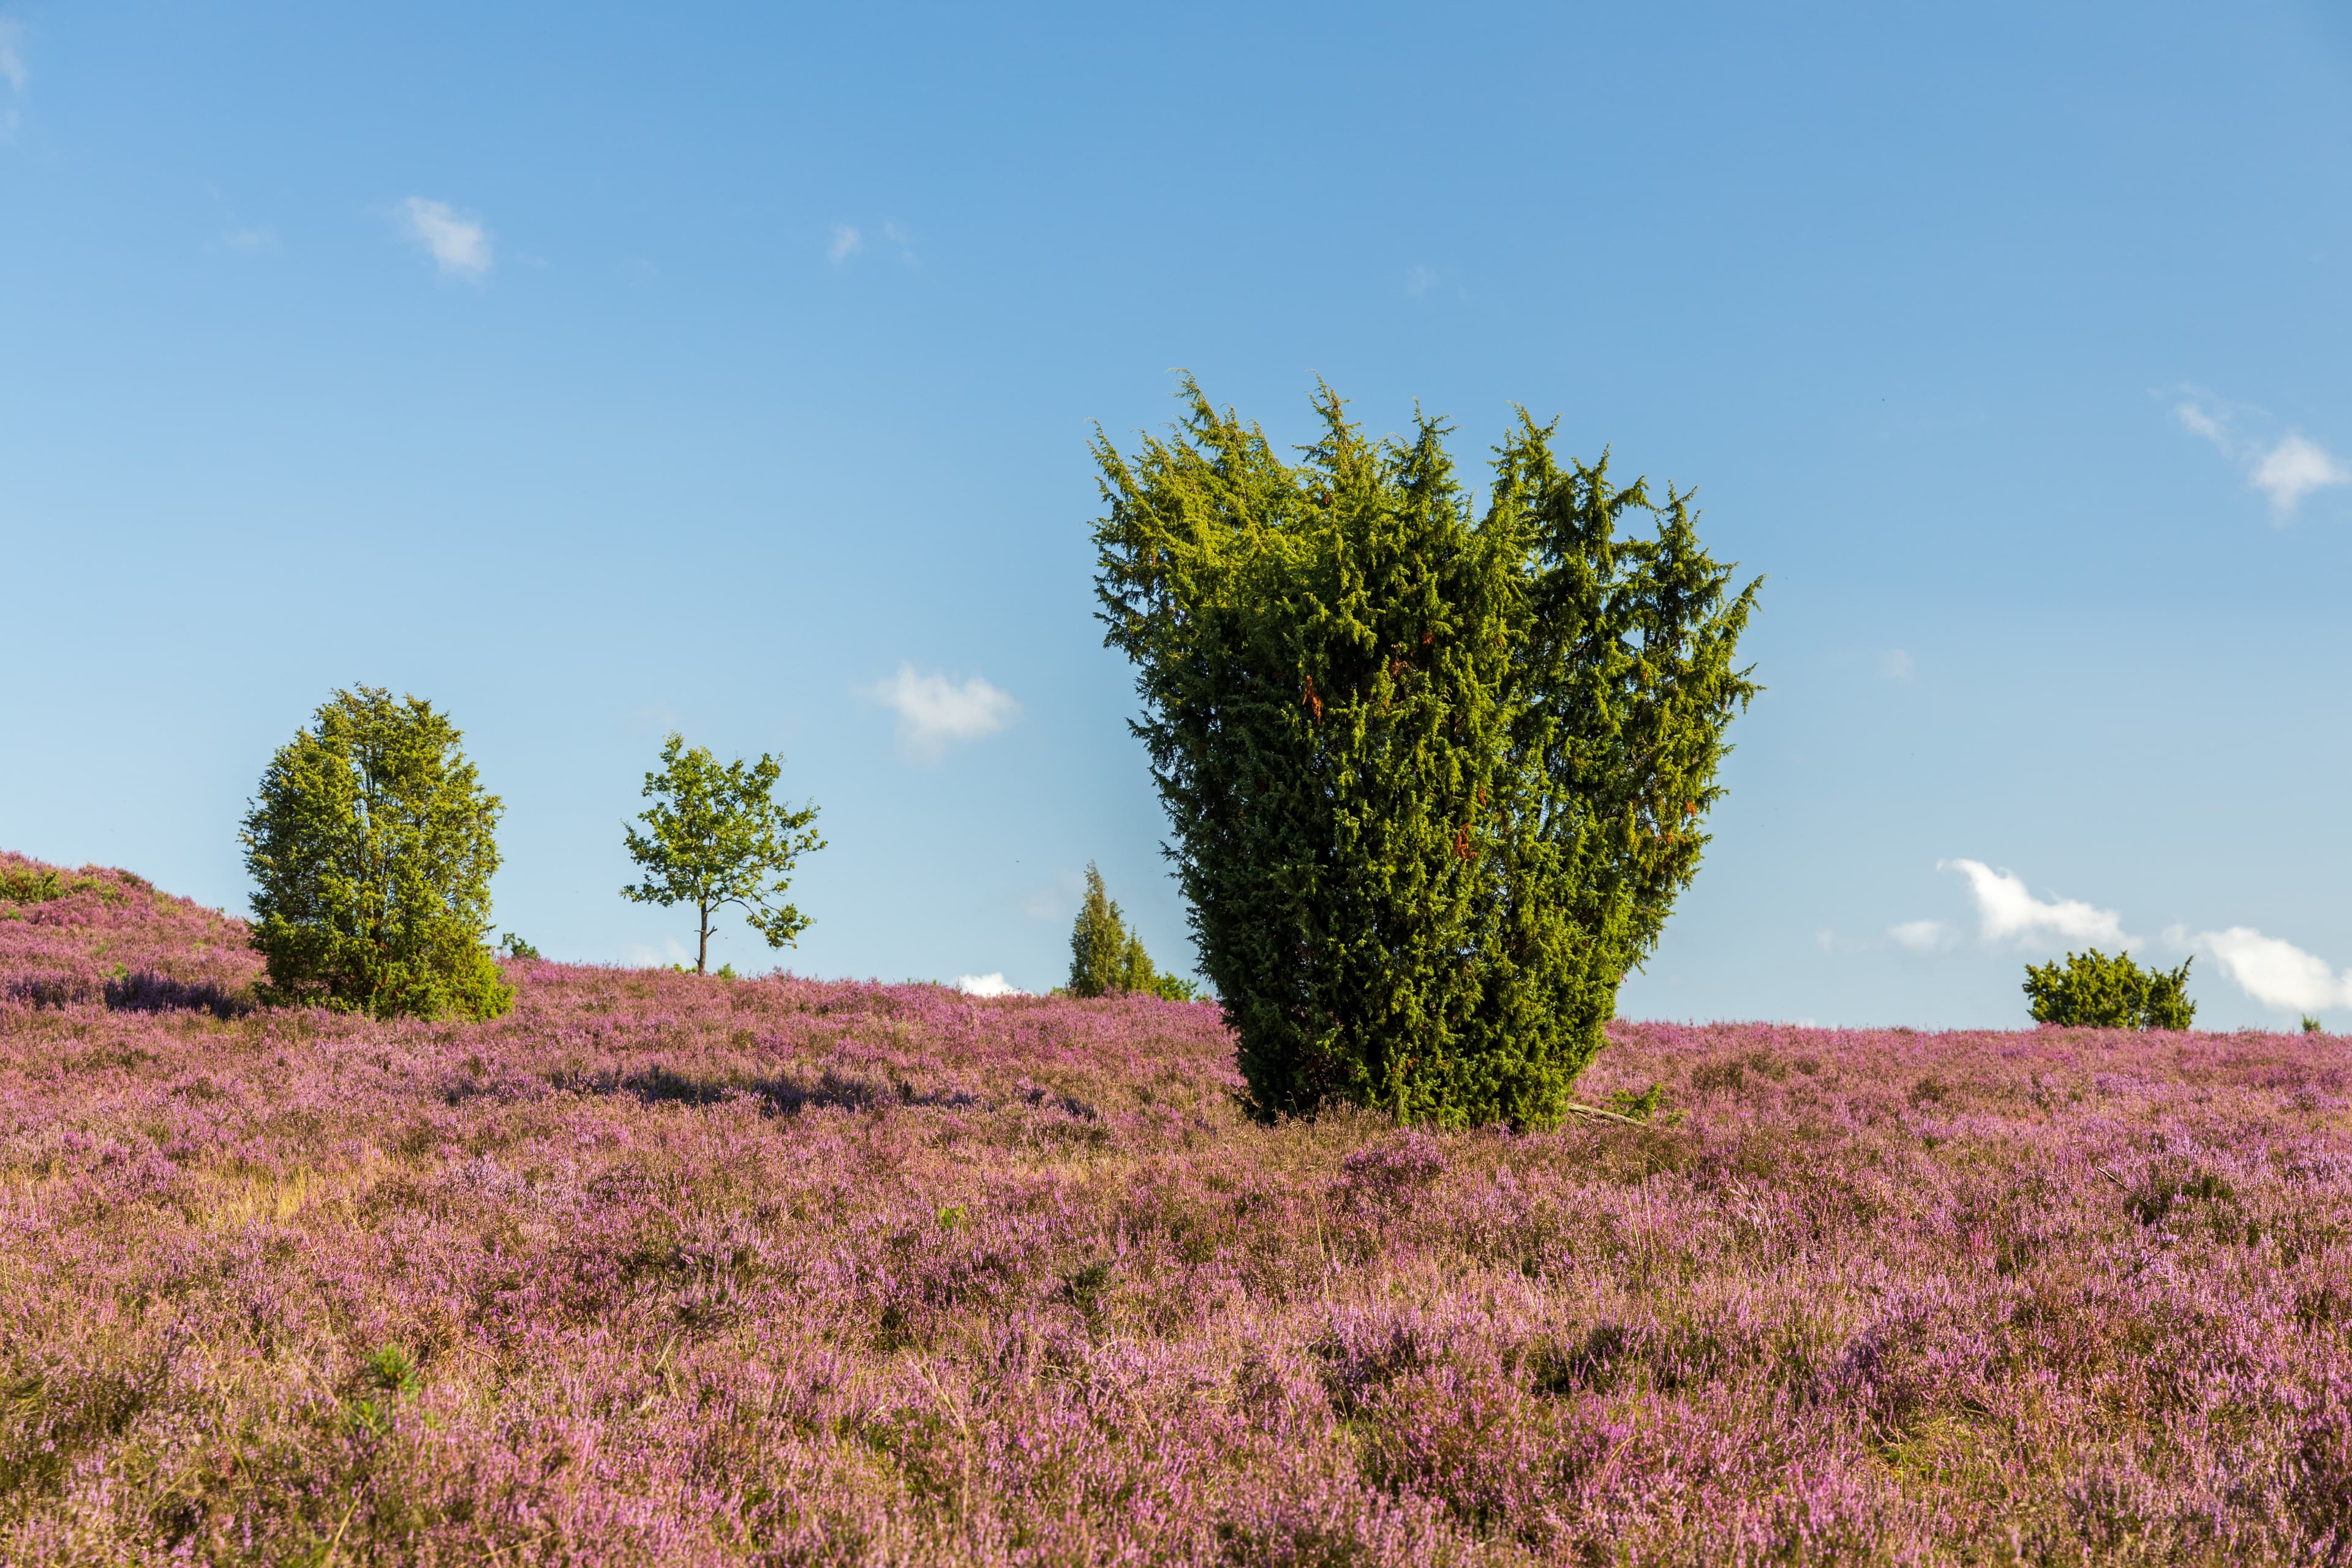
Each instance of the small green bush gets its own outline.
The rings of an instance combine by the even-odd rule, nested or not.
[[[97,893],[107,902],[120,902],[122,897],[121,889],[110,881],[88,876],[62,878],[55,868],[35,869],[29,866],[0,870],[0,901],[20,904],[36,904],[84,893]]]
[[[2191,959],[2171,971],[2141,968],[2124,952],[2111,958],[2094,948],[2082,954],[2068,952],[2063,964],[2028,965],[2024,987],[2035,1022],[2064,1026],[2141,1029],[2183,1030],[2190,1028],[2197,1005],[2185,995]]]
[[[2304,1015],[2301,1018],[2302,1032],[2308,1034],[2319,1034],[2325,1032],[2322,1021],[2314,1016]]]
[[[500,950],[509,959],[539,961],[541,955],[537,947],[515,932],[508,931],[503,934],[499,946]]]

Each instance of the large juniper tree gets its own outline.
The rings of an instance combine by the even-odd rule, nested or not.
[[[1759,584],[1730,592],[1731,569],[1702,550],[1685,494],[1613,483],[1607,466],[1556,458],[1552,427],[1521,416],[1496,454],[1489,503],[1479,515],[1445,450],[1444,423],[1420,416],[1409,439],[1368,440],[1327,386],[1317,399],[1323,437],[1294,465],[1279,459],[1258,427],[1213,408],[1187,377],[1183,423],[1129,458],[1097,431],[1095,447],[1108,513],[1097,524],[1098,590],[1108,641],[1137,664],[1144,740],[1173,831],[1171,846],[1208,975],[1238,1032],[1241,1065],[1260,1114],[1298,1113],[1338,1097],[1439,1124],[1553,1122],[1602,1038],[1622,978],[1649,953],[1700,859],[1728,721],[1759,689],[1734,658]],[[1633,513],[1654,526],[1628,537]]]

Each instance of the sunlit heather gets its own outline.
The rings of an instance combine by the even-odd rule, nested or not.
[[[2326,1036],[1911,1032],[1625,1024],[1580,1089],[1591,1100],[1658,1083],[1676,1123],[1426,1136],[1363,1114],[1264,1128],[1236,1111],[1231,1045],[1213,1005],[963,995],[946,986],[747,980],[517,961],[512,1015],[467,1026],[243,1009],[256,970],[238,922],[93,869],[77,891],[0,917],[0,1561],[363,1563],[2191,1562],[2338,1561],[2352,1532],[2352,1241],[2345,1045]]]

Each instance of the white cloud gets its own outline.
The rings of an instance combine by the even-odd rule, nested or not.
[[[1906,651],[1898,648],[1891,650],[1882,656],[1879,666],[1882,675],[1891,679],[1907,680],[1916,668],[1914,658]]]
[[[2210,412],[2195,401],[2184,401],[2175,405],[2174,416],[2185,428],[2209,441],[2226,456],[2234,456],[2235,444],[2228,427],[2230,416],[2226,411]]]
[[[2178,931],[2168,933],[2179,942],[2212,953],[2227,976],[2256,1000],[2269,1006],[2312,1014],[2329,1007],[2352,1006],[2352,970],[2337,975],[2323,960],[2288,942],[2247,927],[2233,927],[2225,931],[2200,932],[2189,937]]]
[[[2301,500],[2315,490],[2352,482],[2352,471],[2340,460],[2297,432],[2290,431],[2282,440],[2254,460],[2250,478],[2252,484],[2268,495],[2274,509],[2281,513],[2292,512]]]
[[[895,677],[866,689],[865,693],[890,708],[898,715],[898,738],[902,750],[914,760],[936,762],[950,742],[979,740],[1005,727],[1020,711],[1017,701],[977,675],[956,683],[941,673],[919,674],[910,663],[902,663]]]
[[[1957,869],[1967,877],[1979,913],[1981,940],[1989,943],[2056,941],[2125,948],[2142,945],[2139,940],[2122,931],[2119,915],[2076,900],[2035,900],[2021,878],[2006,870],[1997,871],[1979,860],[1958,858],[1938,861],[1937,869]]]
[[[411,195],[395,209],[405,235],[429,251],[443,274],[479,282],[494,266],[494,248],[490,235],[480,220],[458,215],[448,204]]]
[[[2242,415],[2268,423],[2261,409],[2244,408],[2194,395],[2176,404],[2173,412],[2178,422],[2245,469],[2249,484],[2266,494],[2275,513],[2283,519],[2293,512],[2305,498],[2318,489],[2352,483],[2352,467],[2293,428],[2273,441],[2240,435],[2238,427]]]
[[[275,250],[278,246],[278,238],[273,229],[267,226],[235,228],[225,237],[226,244],[232,248],[244,251],[256,252]]]
[[[1888,933],[1899,945],[1916,952],[1929,952],[1948,944],[1948,930],[1941,922],[1932,920],[1917,920],[1891,927]]]
[[[1021,901],[1022,911],[1031,919],[1055,921],[1072,918],[1084,901],[1085,883],[1082,874],[1069,871],[1024,895]]]
[[[983,975],[960,975],[956,983],[958,990],[967,994],[982,997],[1017,996],[1030,994],[1012,985],[1001,972]]]
[[[22,92],[26,86],[29,79],[23,54],[23,33],[21,25],[14,20],[0,17],[0,79],[5,79],[13,90]]]
[[[900,224],[890,220],[871,232],[852,225],[836,225],[832,227],[826,249],[828,259],[837,266],[845,264],[866,251],[870,240],[878,247],[894,248],[900,262],[908,266],[917,265],[918,258],[912,247],[911,237]]]

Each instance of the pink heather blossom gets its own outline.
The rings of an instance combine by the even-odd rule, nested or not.
[[[2352,1556],[2352,1141],[2346,1046],[2330,1037],[2038,1031],[1960,1033],[1620,1024],[1583,1096],[1664,1085],[1673,1123],[1431,1135],[1355,1112],[1263,1128],[1238,1112],[1232,1045],[1213,1005],[964,995],[948,988],[511,963],[515,1011],[479,1026],[252,1010],[243,926],[110,871],[102,890],[0,913],[0,1562],[42,1563],[1525,1563],[2342,1562]]]

